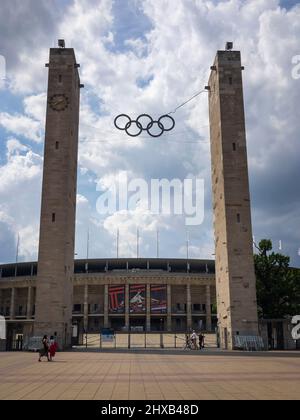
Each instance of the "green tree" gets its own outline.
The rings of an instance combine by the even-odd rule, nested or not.
[[[292,316],[300,314],[300,270],[296,269],[290,268],[290,258],[281,254],[272,252],[273,247],[271,240],[262,240],[258,247],[259,253],[254,256],[256,277],[257,281],[257,296],[258,300],[259,316],[266,319],[279,319],[288,316]]]

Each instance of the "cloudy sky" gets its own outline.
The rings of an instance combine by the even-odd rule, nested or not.
[[[170,111],[207,85],[210,69],[217,49],[223,49],[226,41],[233,41],[236,49],[241,50],[243,59],[246,115],[254,235],[257,242],[262,238],[272,238],[276,250],[281,239],[283,251],[290,256],[294,265],[300,266],[298,251],[300,247],[300,182],[299,110],[300,88],[300,73],[292,62],[295,56],[300,56],[300,2],[288,0],[95,0],[0,0],[0,66],[6,60],[6,79],[0,81],[0,262],[15,261],[18,232],[20,236],[19,259],[23,261],[35,260],[37,256],[46,98],[48,50],[57,44],[57,38],[64,38],[68,47],[75,47],[77,60],[81,64],[80,75],[85,87],[82,91],[81,106],[76,238],[76,252],[78,259],[86,256],[87,231],[90,230],[90,257],[114,257],[116,253],[116,230],[120,228],[120,256],[128,257],[136,255],[136,231],[139,226],[141,239],[140,256],[156,257],[156,229],[160,230],[160,256],[165,257],[185,257],[186,226],[183,216],[153,216],[146,210],[143,202],[138,202],[136,208],[105,216],[97,214],[96,203],[100,194],[121,174],[127,173],[129,179],[141,178],[145,180],[197,177],[205,180],[205,216],[203,224],[189,229],[190,255],[196,258],[212,258],[214,252],[212,222],[207,94],[201,95],[176,112],[176,129],[158,139],[141,138],[133,140],[114,128],[113,119],[119,112],[135,116],[145,112],[157,117]]]

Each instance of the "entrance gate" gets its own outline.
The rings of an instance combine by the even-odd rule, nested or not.
[[[146,332],[148,333],[128,332],[112,332],[110,335],[106,330],[104,334],[84,334],[82,342],[72,347],[76,349],[84,349],[92,351],[110,350],[133,349],[184,349],[186,345],[186,334],[182,333],[159,333],[161,332],[154,333]],[[217,347],[217,341],[215,333],[205,334],[205,348],[210,348],[212,349]]]

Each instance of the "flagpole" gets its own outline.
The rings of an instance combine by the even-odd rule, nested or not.
[[[16,253],[16,264],[18,264],[19,251],[19,247],[20,237],[18,232],[17,242]]]
[[[187,256],[187,261],[189,261],[189,232],[187,229],[186,233],[187,237],[186,235],[186,240]]]
[[[119,259],[119,229],[117,229],[117,259]]]
[[[89,245],[90,241],[89,232],[89,228],[88,226],[87,235],[87,245],[86,252],[87,250],[86,257],[86,263],[85,267],[87,273],[88,272],[88,268],[89,252]]]
[[[159,229],[157,229],[157,258],[159,258]]]
[[[18,232],[17,242],[16,251],[16,258],[15,273],[15,278],[17,275],[17,268],[19,253],[19,249],[20,237]]]
[[[139,229],[137,229],[137,260],[139,257]]]
[[[86,258],[88,262],[89,256],[89,238],[90,240],[89,235],[89,229],[88,227],[87,234],[87,255]]]
[[[187,229],[186,233],[187,237],[186,238],[187,256],[187,274],[190,270],[189,259],[189,232]]]

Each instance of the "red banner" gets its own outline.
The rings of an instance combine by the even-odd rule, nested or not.
[[[151,313],[155,313],[162,314],[167,312],[167,286],[163,285],[152,285],[151,288]]]
[[[115,313],[117,314],[121,314],[125,312],[125,286],[110,286],[108,291],[109,295],[109,312],[113,314]]]

